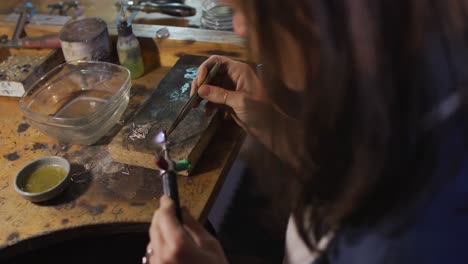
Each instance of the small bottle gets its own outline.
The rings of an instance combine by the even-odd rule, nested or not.
[[[117,51],[120,64],[125,67],[128,68],[131,74],[131,78],[135,79],[143,75],[144,71],[144,67],[142,58],[140,45],[137,38],[133,33],[131,24],[128,24],[127,21],[121,21],[118,27]]]

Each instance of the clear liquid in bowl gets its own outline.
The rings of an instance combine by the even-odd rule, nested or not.
[[[57,111],[54,115],[55,117],[66,118],[74,118],[83,117],[93,113],[101,109],[106,105],[108,105],[109,98],[112,96],[112,93],[104,91],[94,90],[83,90],[71,96]]]

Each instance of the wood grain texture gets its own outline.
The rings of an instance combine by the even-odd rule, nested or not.
[[[120,127],[116,126],[108,135],[95,145],[85,147],[61,144],[30,126],[24,119],[18,105],[18,98],[0,97],[0,195],[0,259],[25,250],[81,235],[88,232],[100,233],[115,232],[141,231],[147,228],[154,211],[158,206],[158,199],[161,193],[160,183],[156,171],[135,166],[130,166],[112,161],[106,146],[119,131]],[[224,178],[232,163],[244,138],[244,133],[232,121],[223,121],[190,177],[179,177],[179,191],[182,204],[200,221],[204,221]],[[149,97],[182,53],[207,55],[207,51],[234,52],[232,58],[246,60],[246,51],[237,45],[167,40],[143,39],[147,42],[143,49],[146,71],[144,76],[133,81],[129,106],[120,123],[125,125],[145,100]],[[29,161],[49,155],[59,155],[67,158],[73,164],[74,182],[62,196],[47,203],[35,204],[25,200],[14,192],[13,181],[16,173]],[[84,173],[90,165],[91,171]],[[37,52],[36,50],[20,52]],[[1,24],[0,29],[6,25]]]

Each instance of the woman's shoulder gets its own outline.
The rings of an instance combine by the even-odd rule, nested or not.
[[[450,161],[437,170],[438,178],[446,178],[446,181],[436,181],[434,191],[426,199],[411,206],[400,215],[383,218],[378,224],[358,227],[345,226],[337,232],[334,240],[322,258],[315,263],[349,264],[356,263],[362,264],[373,263],[468,263],[468,203],[468,156],[463,152],[456,158],[451,159],[458,164],[454,170]]]
[[[468,251],[466,247],[468,243],[468,216],[465,211],[464,215],[449,217],[445,220],[441,218],[427,221],[423,220],[415,222],[396,233],[388,234],[379,230],[367,229],[369,230],[345,230],[339,233],[323,257],[318,263],[340,264],[343,263],[350,264],[357,263],[361,264],[380,263],[396,263],[400,264],[413,263],[468,263]]]

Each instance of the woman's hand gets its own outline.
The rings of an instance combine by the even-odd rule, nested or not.
[[[231,115],[238,125],[263,144],[280,158],[291,164],[294,168],[298,168],[300,141],[302,134],[301,124],[298,121],[288,117],[278,110],[276,106],[270,101],[260,80],[249,65],[220,56],[212,56],[199,67],[197,78],[192,83],[191,95],[195,92],[198,86],[202,84],[212,66],[217,62],[221,64],[221,69],[217,76],[227,78],[228,82],[224,79],[223,88],[218,86],[205,84],[199,88],[198,94],[209,102],[205,106],[207,113],[210,114],[214,107],[227,107]],[[291,132],[287,135],[279,131],[275,131],[273,124],[282,124],[283,128],[288,128]],[[227,87],[231,84],[234,87]],[[286,136],[290,139],[285,140]]]
[[[229,59],[221,56],[212,56],[199,67],[197,78],[192,82],[191,93],[192,95],[203,82],[212,66],[217,62],[222,65],[217,77],[224,77],[224,85],[234,87],[222,87],[205,84],[200,87],[198,94],[209,102],[205,106],[205,111],[210,115],[215,107],[227,107],[233,118],[244,130],[252,133],[253,124],[254,122],[251,110],[259,103],[260,105],[267,104],[267,97],[260,81],[253,69],[247,64]]]
[[[207,263],[227,263],[223,250],[219,242],[206,231],[190,214],[185,208],[182,210],[183,226],[177,219],[175,215],[175,206],[171,198],[163,195],[160,200],[160,206],[154,214],[149,232],[150,236],[150,242],[148,246],[148,251],[152,253],[147,255],[150,264],[179,263]]]

